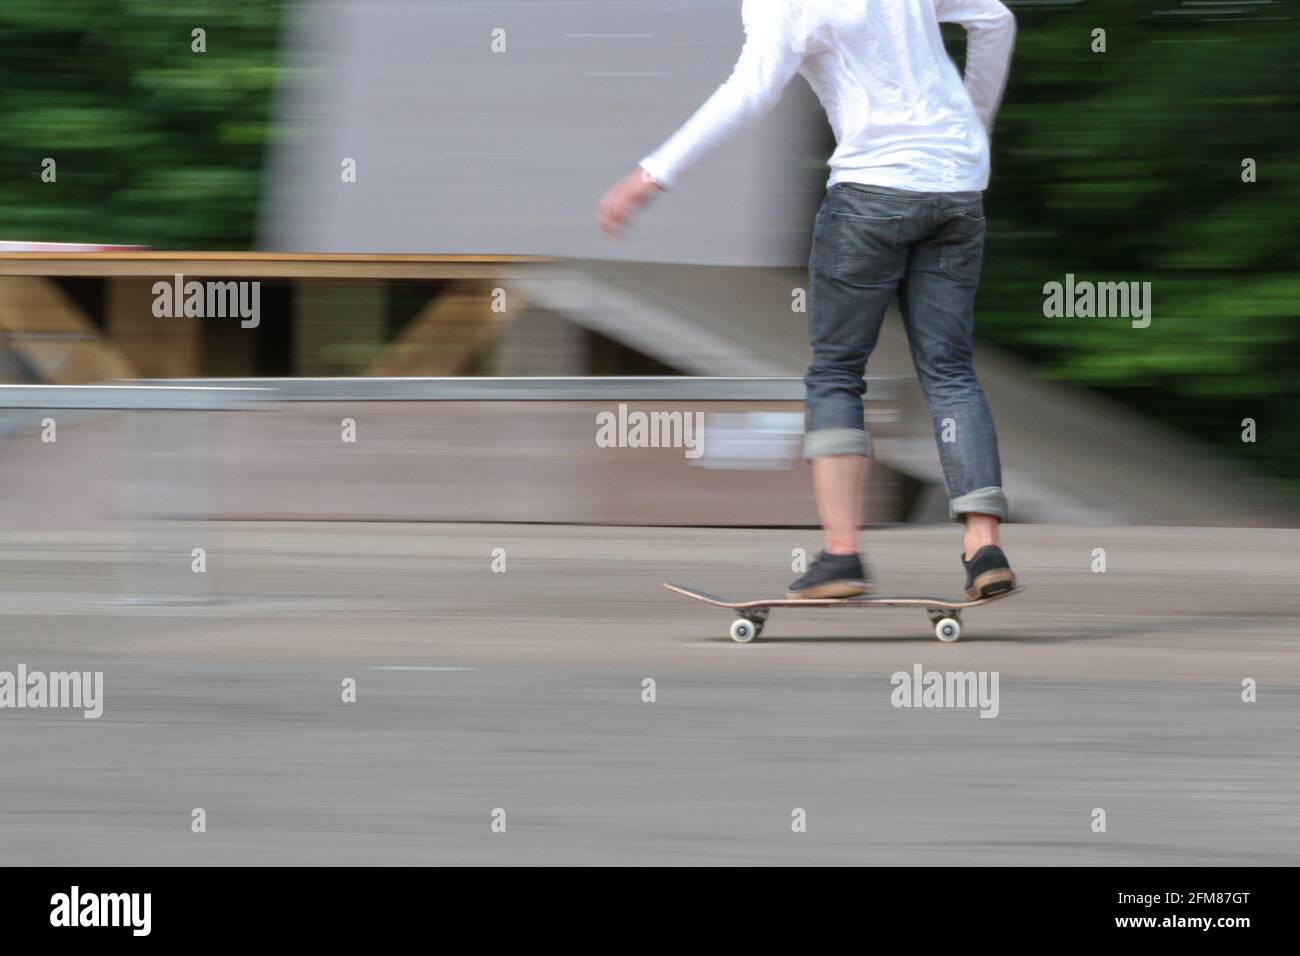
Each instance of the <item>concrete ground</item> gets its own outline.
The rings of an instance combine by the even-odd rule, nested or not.
[[[225,523],[207,543],[206,604],[138,603],[171,556],[122,553],[116,533],[63,532],[0,537],[0,669],[103,671],[104,714],[96,721],[70,711],[0,709],[0,857],[13,864],[458,863],[1295,864],[1300,857],[1300,591],[1300,531],[1012,526],[1006,536],[1026,593],[967,613],[960,643],[939,644],[920,610],[775,610],[762,639],[743,647],[725,637],[730,615],[662,590],[668,580],[735,597],[777,596],[790,578],[791,549],[817,547],[806,531],[490,525]],[[911,527],[867,533],[875,576],[886,593],[954,595],[960,588],[956,529]],[[923,670],[999,672],[999,716],[982,720],[975,709],[894,709],[890,674]],[[206,810],[207,833],[191,833],[191,810]],[[340,701],[344,679],[357,681],[357,703]],[[806,811],[807,833],[791,832],[795,808]],[[1244,679],[1257,682],[1257,702],[1241,701]],[[1092,832],[1095,808],[1106,810],[1106,832]],[[491,830],[495,809],[505,810],[506,833]],[[656,701],[642,702],[644,679],[655,680]],[[1093,571],[1095,549],[1105,549],[1106,572]]]

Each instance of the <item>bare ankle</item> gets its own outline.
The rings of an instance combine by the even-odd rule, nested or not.
[[[984,547],[993,546],[1002,547],[1002,540],[1000,534],[1000,521],[992,516],[971,513],[966,516],[966,524],[964,538],[964,556],[968,560],[979,550]]]

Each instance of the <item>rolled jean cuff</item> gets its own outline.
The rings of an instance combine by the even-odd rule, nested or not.
[[[867,456],[869,452],[869,444],[865,430],[858,428],[834,427],[816,429],[805,434],[803,446],[804,458],[810,460],[815,457],[831,455],[850,455]]]
[[[955,521],[962,521],[965,513],[977,513],[990,515],[1005,520],[1008,512],[1007,500],[1001,488],[997,486],[990,486],[977,489],[952,499],[950,503],[950,517]]]

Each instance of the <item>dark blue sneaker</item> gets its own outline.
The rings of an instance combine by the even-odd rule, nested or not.
[[[829,554],[823,551],[805,574],[789,585],[788,598],[798,599],[854,597],[868,593],[872,590],[859,554],[841,555]]]
[[[972,601],[1013,590],[1016,586],[1016,578],[1002,549],[995,545],[986,545],[978,550],[969,561],[962,555],[962,562],[966,572],[966,595]]]

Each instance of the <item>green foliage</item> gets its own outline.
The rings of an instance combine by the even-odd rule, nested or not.
[[[980,335],[1038,358],[1044,374],[1101,388],[1297,484],[1300,480],[1300,378],[1285,363],[1300,352],[1300,278],[1296,253],[1300,232],[1300,154],[1295,117],[1300,78],[1300,37],[1291,21],[1276,21],[1265,7],[1248,11],[1239,18],[1152,16],[1149,5],[1112,2],[1040,9],[1016,7],[1019,29],[1012,79],[994,135],[994,179],[985,204],[990,226],[979,318]],[[1152,282],[1153,319],[1143,330],[1122,319],[1043,317],[1044,283],[1063,280],[1068,272],[1083,280]],[[1239,441],[1243,417],[1260,423],[1256,445]],[[1106,29],[1106,53],[1092,53],[1092,30]],[[1258,182],[1242,182],[1242,161],[1256,160]]]
[[[0,7],[0,130],[7,146],[0,153],[0,238],[28,240],[141,244],[164,248],[248,248],[254,239],[273,91],[278,82],[279,0],[7,0]],[[49,156],[57,162],[57,183],[41,182],[42,161]],[[206,53],[192,52],[192,30],[206,30]]]

